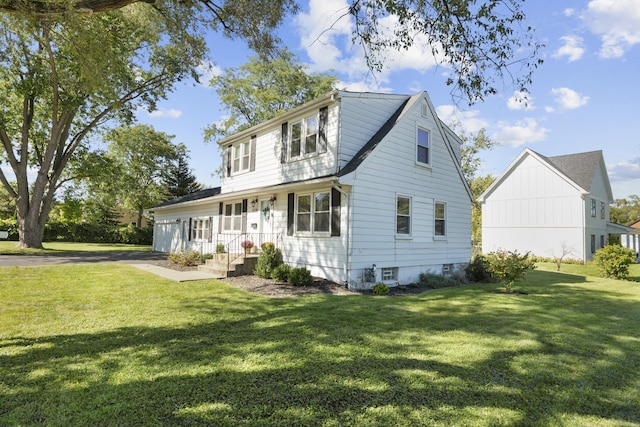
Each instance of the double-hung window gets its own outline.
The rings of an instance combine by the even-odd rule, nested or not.
[[[596,216],[596,200],[592,198],[591,201],[591,217],[595,218]]]
[[[600,204],[600,215],[601,219],[605,219],[605,204],[606,203],[602,202]]]
[[[224,208],[223,231],[241,231],[242,225],[242,203],[236,203],[232,204],[226,204]]]
[[[446,204],[443,202],[435,202],[434,223],[434,230],[435,236],[441,237],[446,236]]]
[[[411,198],[404,196],[397,196],[396,209],[396,235],[403,235],[407,236],[411,234]]]
[[[256,136],[254,135],[248,140],[230,145],[226,148],[225,160],[226,168],[226,175],[230,176],[251,171],[255,169],[256,141]]]
[[[430,134],[428,130],[418,127],[417,130],[417,157],[416,159],[417,163],[425,165],[430,165]]]
[[[191,240],[196,241],[201,241],[208,240],[210,235],[210,222],[208,218],[193,218],[191,222]]]
[[[290,133],[291,137],[290,144],[290,158],[304,157],[317,154],[318,148],[318,119],[317,115],[313,115],[296,122],[291,123],[291,129]]]
[[[314,233],[324,234],[330,232],[330,215],[331,211],[330,192],[318,192],[318,193],[299,195],[297,197],[296,222],[296,231],[300,233]]]

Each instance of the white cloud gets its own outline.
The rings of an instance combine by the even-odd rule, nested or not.
[[[633,159],[629,160],[625,160],[616,164],[612,165],[607,165],[607,169],[609,177],[612,181],[631,180],[640,179],[640,157]]]
[[[581,14],[581,18],[590,30],[601,38],[602,43],[601,48],[599,53],[601,58],[616,58],[621,57],[634,45],[640,43],[640,6],[637,0],[591,0],[588,5],[586,10]]]
[[[482,129],[488,127],[489,123],[484,119],[480,117],[480,112],[477,110],[468,110],[464,111],[459,109],[454,105],[441,105],[436,108],[436,112],[439,118],[450,127],[454,127],[458,123],[466,133],[476,133]]]
[[[565,10],[564,8],[563,14],[568,17],[574,16],[576,12],[575,9],[570,8],[566,8]]]
[[[394,72],[409,69],[423,72],[435,66],[440,62],[434,58],[426,36],[422,34],[416,34],[413,41],[413,45],[407,50],[400,51],[392,50],[383,53],[385,68],[375,76],[379,84],[375,85],[371,82],[358,82],[362,80],[368,80],[370,74],[364,56],[364,52],[361,46],[354,45],[351,40],[354,29],[353,19],[348,15],[349,4],[344,0],[309,0],[309,11],[298,14],[294,21],[301,40],[301,45],[311,60],[310,69],[314,71],[326,71],[331,70],[348,75],[353,86],[362,85],[369,88],[386,84],[390,79],[389,75]],[[391,33],[397,25],[398,19],[395,15],[379,19],[380,30]]]
[[[197,71],[200,75],[200,83],[202,86],[209,87],[209,83],[213,77],[219,76],[223,74],[223,70],[216,65],[210,62],[205,62],[197,66]]]
[[[169,118],[173,119],[181,117],[183,113],[179,110],[173,109],[169,109],[161,108],[148,113],[149,117],[160,118]]]
[[[516,147],[545,140],[548,131],[549,130],[540,126],[534,118],[527,118],[512,124],[505,122],[498,122],[497,126],[499,130],[493,135],[492,139],[493,139],[502,145],[506,145]]]
[[[576,109],[585,105],[588,103],[589,98],[588,96],[584,96],[573,90],[569,88],[563,87],[558,88],[553,88],[550,93],[555,97],[555,101],[562,109],[567,110]]]
[[[514,95],[507,100],[507,107],[511,110],[531,110],[535,108],[533,104],[533,97],[526,92],[520,91],[514,91]]]
[[[584,40],[579,36],[571,35],[560,37],[560,39],[564,44],[552,55],[559,58],[563,57],[567,57],[569,63],[580,59],[583,55],[585,51],[584,44]]]

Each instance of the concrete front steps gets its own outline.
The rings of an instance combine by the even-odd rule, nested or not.
[[[258,256],[257,254],[236,255],[231,254],[232,261],[229,263],[229,258],[230,254],[214,254],[214,258],[206,260],[205,265],[198,265],[198,270],[204,272],[212,274],[221,277],[233,277],[247,275],[253,275],[257,264]]]

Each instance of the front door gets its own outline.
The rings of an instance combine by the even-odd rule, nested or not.
[[[273,231],[272,212],[271,205],[269,200],[262,200],[260,203],[260,233],[264,235],[267,234],[271,234]],[[265,236],[266,240],[267,239],[271,238]]]

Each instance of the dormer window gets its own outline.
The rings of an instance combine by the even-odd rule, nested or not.
[[[226,152],[226,166],[227,176],[230,176],[255,170],[256,136],[253,136],[248,140],[236,143],[227,147]]]
[[[327,152],[328,107],[322,107],[314,115],[309,115],[303,118],[287,122],[282,123],[280,139],[281,141],[281,163],[285,163],[288,161],[295,161],[319,155]]]
[[[303,157],[317,154],[318,138],[318,119],[317,114],[296,122],[291,123],[291,145],[290,158]]]

